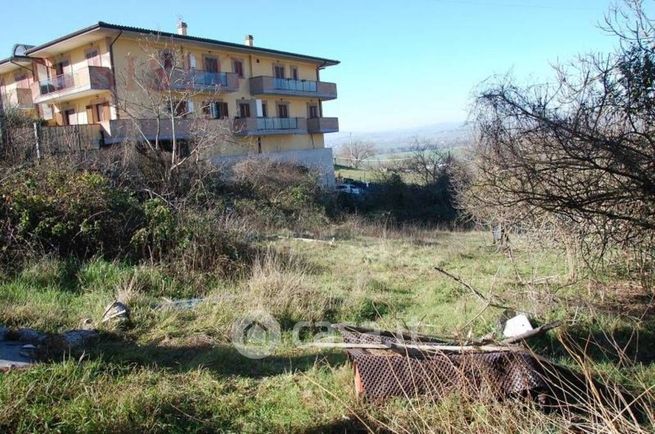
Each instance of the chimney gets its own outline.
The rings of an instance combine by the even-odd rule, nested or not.
[[[250,47],[254,46],[254,39],[253,35],[246,35],[244,42],[245,45]]]
[[[179,20],[177,26],[177,33],[178,35],[187,36],[187,32],[188,26],[186,22]]]

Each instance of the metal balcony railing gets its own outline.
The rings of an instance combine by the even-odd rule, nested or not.
[[[257,118],[256,126],[258,130],[290,130],[298,128],[298,118]]]
[[[317,92],[318,85],[316,81],[306,80],[298,80],[282,78],[273,78],[273,85],[274,89],[279,90],[293,91],[302,92]]]
[[[336,83],[308,80],[298,80],[282,78],[276,78],[269,76],[257,76],[250,78],[249,83],[251,94],[256,95],[279,95],[302,96],[316,98],[324,100],[336,99],[337,95]]]
[[[66,73],[51,78],[39,81],[39,89],[41,95],[47,95],[47,94],[74,87],[75,83],[74,74],[72,73]]]
[[[72,72],[66,73],[38,81],[34,83],[33,95],[35,100],[40,97],[43,99],[49,99],[51,94],[58,93],[58,95],[67,95],[86,90],[105,90],[110,89],[113,85],[113,76],[110,68],[94,66],[87,66]]]
[[[174,80],[173,87],[178,88],[190,88],[213,87],[219,86],[224,87],[228,87],[228,80],[227,73],[223,72],[211,72],[199,70],[193,70],[185,71],[181,70],[174,74]]]

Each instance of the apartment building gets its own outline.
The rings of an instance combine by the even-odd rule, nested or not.
[[[335,60],[257,47],[249,34],[242,44],[189,36],[187,24],[179,22],[176,34],[100,22],[94,25],[37,46],[16,44],[11,57],[0,61],[0,108],[15,107],[43,120],[52,128],[83,126],[97,136],[98,147],[123,141],[134,118],[125,102],[129,96],[144,90],[140,83],[135,84],[135,64],[148,62],[147,56],[157,56],[155,64],[162,68],[175,68],[172,72],[186,78],[183,82],[194,89],[192,93],[179,91],[189,99],[183,102],[184,109],[174,133],[177,139],[187,139],[192,132],[184,126],[186,120],[213,122],[228,119],[240,140],[210,157],[215,160],[233,160],[254,154],[314,166],[323,171],[328,184],[333,178],[331,149],[325,148],[324,134],[338,131],[338,118],[323,117],[323,102],[337,98],[336,84],[320,80],[320,70],[340,63]],[[174,53],[179,61],[169,65],[168,58]],[[155,134],[152,128],[142,128],[146,135]],[[147,123],[149,114],[144,114],[143,124]]]

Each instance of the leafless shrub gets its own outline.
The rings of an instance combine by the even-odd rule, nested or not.
[[[189,64],[189,60],[182,47],[171,38],[166,38],[160,35],[152,35],[139,40],[140,53],[129,56],[127,71],[121,71],[116,75],[120,86],[115,87],[115,100],[122,117],[130,122],[121,124],[117,135],[128,141],[147,163],[149,176],[159,175],[161,185],[172,182],[183,167],[195,165],[220,152],[225,146],[239,146],[239,140],[235,137],[232,125],[226,116],[216,117],[212,115],[211,107],[220,97],[223,85],[214,75],[208,79]],[[198,104],[199,97],[204,101]]]
[[[443,182],[444,178],[452,176],[458,170],[457,166],[460,164],[449,151],[440,149],[435,144],[423,141],[416,140],[412,146],[410,151],[411,153],[407,160],[403,161],[399,167],[412,176],[423,185],[436,185]]]
[[[642,252],[652,252],[655,219],[654,184],[655,150],[654,109],[651,84],[655,82],[655,51],[652,47],[655,30],[652,20],[646,17],[639,1],[634,1],[607,19],[621,43],[621,49],[610,55],[584,55],[567,68],[555,67],[556,80],[553,84],[521,86],[508,76],[481,85],[472,114],[480,138],[474,148],[473,181],[461,189],[460,202],[478,221],[492,224],[505,223],[524,228],[543,227],[557,228],[559,233],[579,242],[586,258],[599,257],[615,247]]]

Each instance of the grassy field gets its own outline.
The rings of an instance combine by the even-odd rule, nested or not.
[[[430,334],[453,336],[481,335],[498,330],[499,309],[487,308],[468,290],[432,269],[439,265],[484,292],[494,294],[511,306],[529,312],[537,324],[560,318],[569,321],[566,329],[576,340],[599,334],[621,341],[634,359],[623,359],[617,354],[590,351],[590,363],[601,373],[625,382],[644,380],[653,387],[652,317],[642,314],[647,294],[618,274],[607,272],[604,279],[568,278],[565,257],[550,248],[516,240],[512,255],[496,251],[488,234],[476,232],[403,231],[344,226],[332,228],[333,242],[283,238],[262,242],[267,248],[250,273],[232,281],[213,278],[178,280],[155,268],[94,260],[82,263],[42,259],[15,276],[6,276],[0,284],[0,324],[57,332],[77,327],[89,317],[103,333],[97,344],[85,351],[26,370],[0,374],[0,432],[344,432],[373,430],[399,432],[557,432],[566,430],[553,417],[530,409],[515,410],[503,402],[463,408],[457,397],[425,407],[401,399],[378,405],[358,401],[354,395],[352,369],[342,351],[299,348],[292,344],[291,327],[298,320],[323,320],[398,328],[402,324]],[[282,342],[270,356],[259,361],[242,356],[229,342],[233,321],[254,309],[269,312],[282,324]],[[121,328],[98,324],[105,306],[117,297],[132,307],[132,323]],[[575,363],[554,338],[537,341],[535,350],[568,365]],[[178,310],[159,307],[166,299],[205,297],[206,301],[192,309]]]

